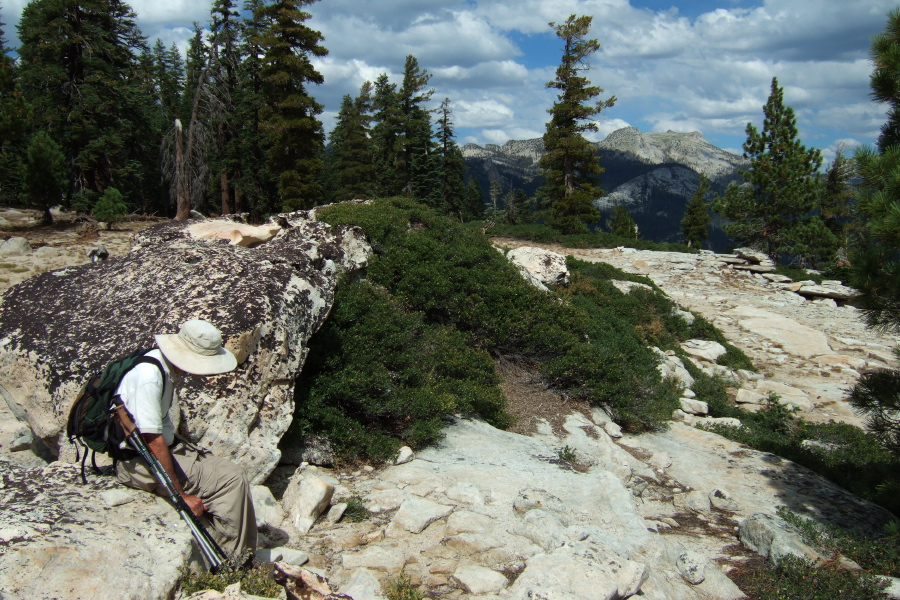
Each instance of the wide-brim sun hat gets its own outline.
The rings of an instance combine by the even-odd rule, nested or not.
[[[183,371],[196,375],[212,375],[224,373],[232,370],[238,365],[234,355],[223,347],[221,332],[209,322],[197,319],[193,319],[184,323],[177,334],[159,334],[154,336],[159,348],[169,362]]]

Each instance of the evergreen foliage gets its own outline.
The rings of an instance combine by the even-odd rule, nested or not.
[[[376,79],[373,101],[373,109],[375,113],[375,124],[372,131],[372,138],[375,154],[375,162],[378,175],[378,195],[382,197],[396,196],[402,193],[404,182],[400,172],[398,155],[402,147],[403,117],[396,85],[389,81],[387,74],[382,74]]]
[[[731,221],[723,229],[739,243],[760,247],[776,262],[780,253],[801,253],[810,249],[806,242],[809,229],[800,229],[811,220],[819,218],[810,216],[817,205],[820,187],[818,170],[821,165],[821,155],[817,149],[807,149],[800,142],[793,109],[783,103],[783,89],[778,86],[777,78],[773,78],[769,98],[763,109],[765,117],[761,133],[751,122],[747,126],[747,141],[743,144],[744,156],[751,159],[751,169],[741,172],[743,185],[731,185],[723,197],[717,197],[714,204],[716,210]],[[818,225],[812,225],[819,231]]]
[[[241,25],[242,39],[240,51],[243,59],[238,72],[239,83],[235,120],[238,126],[236,134],[236,151],[241,158],[237,181],[235,185],[235,195],[242,197],[241,208],[248,211],[252,221],[260,221],[265,214],[279,211],[280,207],[276,199],[275,186],[266,164],[266,150],[268,146],[268,139],[261,126],[261,117],[266,101],[261,80],[262,60],[261,34],[268,28],[271,18],[262,13],[263,0],[246,0],[243,7],[245,17]]]
[[[848,238],[852,227],[851,222],[856,191],[850,182],[856,175],[856,169],[853,159],[846,156],[843,146],[838,146],[834,159],[825,174],[822,196],[819,207],[822,221],[841,243],[846,248],[849,244]]]
[[[865,415],[867,428],[884,446],[897,457],[900,458],[900,372],[883,369],[863,374],[852,391],[850,397],[850,403],[858,412]]]
[[[19,83],[14,62],[8,53],[2,23],[0,23],[0,204],[15,205],[22,188],[22,165],[21,156],[25,153],[32,124],[33,113],[30,106],[25,100],[22,89]]]
[[[900,8],[896,8],[888,14],[888,20],[885,31],[873,37],[870,53],[875,68],[870,77],[871,95],[874,100],[888,105],[888,120],[883,126],[877,143],[880,150],[885,151],[888,147],[900,145]]]
[[[243,212],[241,188],[237,186],[241,162],[240,145],[237,139],[238,130],[237,109],[240,65],[242,61],[240,50],[240,29],[239,14],[232,0],[215,0],[212,8],[209,59],[209,75],[212,82],[211,91],[215,98],[216,118],[213,123],[218,177],[218,184],[221,214],[230,214],[233,206],[235,212]]]
[[[98,195],[111,184],[121,185],[126,195],[145,193],[140,167],[146,132],[151,130],[151,118],[146,109],[149,105],[138,58],[148,47],[135,24],[135,15],[127,5],[119,0],[36,0],[25,6],[19,26],[22,88],[26,99],[33,107],[39,128],[49,130],[59,142],[70,170],[69,197],[77,208],[89,209]]]
[[[398,98],[402,121],[399,153],[394,160],[400,171],[403,183],[402,193],[409,196],[421,195],[423,190],[430,189],[437,181],[435,176],[436,162],[429,160],[434,152],[430,112],[425,106],[435,91],[427,87],[432,75],[420,67],[416,56],[408,55],[405,60],[403,80],[398,93]]]
[[[700,173],[698,187],[686,206],[685,213],[681,223],[682,231],[687,246],[701,248],[708,236],[708,228],[711,221],[709,206],[705,199],[710,189],[710,182],[707,175]]]
[[[597,40],[586,38],[592,22],[591,16],[576,17],[573,13],[563,24],[549,23],[564,44],[563,56],[554,80],[548,83],[547,87],[559,90],[557,100],[549,111],[551,119],[543,136],[546,152],[538,162],[546,181],[539,194],[550,204],[549,224],[563,233],[581,233],[587,231],[587,225],[599,221],[600,213],[591,203],[602,195],[603,191],[595,186],[595,177],[602,172],[594,146],[584,138],[583,133],[597,130],[597,125],[592,119],[604,109],[614,105],[616,98],[612,97],[604,101],[593,100],[604,91],[599,87],[590,85],[585,73],[590,69],[589,57],[601,48]]]
[[[494,250],[480,228],[463,225],[410,198],[379,199],[369,205],[347,204],[321,208],[319,215],[332,225],[349,224],[360,226],[379,251],[370,264],[366,279],[341,285],[332,316],[312,342],[310,355],[297,391],[297,419],[286,440],[317,432],[328,436],[343,455],[389,457],[401,443],[425,444],[439,437],[441,415],[471,411],[495,423],[507,423],[490,356],[532,364],[551,387],[608,408],[626,428],[636,431],[661,428],[677,404],[677,386],[661,380],[656,367],[657,359],[648,344],[671,350],[688,337],[707,337],[713,329],[700,318],[692,328],[674,314],[672,302],[656,291],[624,295],[608,281],[612,279],[648,280],[603,265],[570,261],[571,286],[545,294],[527,284],[503,256]],[[735,349],[735,364],[746,366]]]
[[[128,208],[122,197],[121,193],[115,187],[111,187],[106,189],[94,207],[93,212],[93,217],[99,221],[106,222],[112,228],[115,223],[121,220],[128,212]]]
[[[331,154],[334,168],[336,172],[336,190],[333,200],[338,201],[373,198],[376,193],[376,170],[370,137],[373,85],[367,80],[362,85],[355,100],[348,95],[344,96],[335,127],[330,137]]]
[[[437,202],[433,204],[443,212],[456,215],[463,221],[475,218],[476,214],[471,209],[466,198],[465,178],[467,169],[462,153],[455,141],[450,102],[449,98],[445,98],[440,107],[437,123],[437,148],[436,152],[438,161],[437,168],[439,176],[439,184],[435,194]]]
[[[24,169],[24,176],[25,196],[31,206],[42,211],[44,215],[44,224],[52,223],[52,215],[49,209],[61,203],[67,184],[67,177],[66,158],[59,146],[46,130],[40,130],[33,138],[27,150]]]
[[[627,208],[622,205],[616,205],[613,210],[606,224],[612,234],[619,237],[627,239],[637,239],[639,238],[637,225]]]
[[[900,147],[890,146],[881,154],[870,148],[865,147],[857,148],[855,160],[862,182],[858,189],[857,208],[859,217],[867,224],[851,257],[852,269],[852,285],[863,293],[857,300],[868,326],[890,332],[900,331]]]
[[[327,49],[319,43],[324,39],[321,33],[303,24],[312,16],[301,9],[318,0],[277,0],[269,4],[261,4],[257,9],[260,18],[267,19],[267,28],[259,34],[257,42],[264,55],[260,71],[261,92],[265,100],[261,107],[260,128],[268,134],[267,167],[276,182],[282,210],[287,211],[312,208],[322,199],[320,177],[323,167],[324,133],[318,116],[324,108],[307,91],[308,84],[323,84],[324,78],[312,65],[311,56],[322,57],[327,55]]]

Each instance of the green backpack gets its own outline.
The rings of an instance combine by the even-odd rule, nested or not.
[[[89,451],[92,458],[92,464],[97,475],[102,473],[96,462],[96,452],[105,453],[115,461],[131,459],[138,455],[136,451],[119,447],[126,436],[113,411],[113,397],[123,377],[137,365],[145,363],[154,364],[165,377],[162,365],[154,358],[145,356],[150,350],[139,350],[126,358],[109,363],[102,371],[89,377],[80,394],[76,397],[68,417],[67,432],[68,440],[76,446],[76,460],[81,460],[82,470],[82,480],[86,485],[85,464]],[[83,447],[84,457],[80,457],[79,444]]]

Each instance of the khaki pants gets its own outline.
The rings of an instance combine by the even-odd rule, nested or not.
[[[207,512],[200,519],[226,553],[233,558],[240,559],[244,550],[255,550],[257,546],[257,531],[254,508],[248,480],[242,467],[230,461],[207,454],[202,455],[181,442],[170,448],[177,474],[186,494],[198,496],[207,508]],[[168,492],[156,479],[143,459],[138,458],[117,462],[117,479],[126,486],[155,493],[168,499]]]

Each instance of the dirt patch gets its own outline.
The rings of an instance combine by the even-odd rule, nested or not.
[[[568,398],[563,394],[547,387],[543,382],[536,366],[505,360],[498,360],[495,365],[502,378],[500,386],[507,399],[506,410],[515,417],[515,424],[507,430],[522,435],[532,435],[537,433],[538,423],[543,420],[549,423],[554,434],[560,436],[565,435],[563,425],[567,417],[574,412],[579,412],[590,419],[592,407],[587,401]]]
[[[134,234],[163,221],[157,218],[138,217],[116,224],[113,230],[99,230],[97,222],[85,216],[72,213],[55,213],[53,225],[41,225],[42,212],[32,210],[0,208],[0,243],[12,237],[21,237],[27,240],[33,251],[42,248],[53,248],[52,252],[45,250],[21,256],[5,256],[0,262],[0,294],[15,285],[37,274],[62,268],[86,264],[89,260],[87,254],[94,248],[105,245],[110,257],[121,256],[129,252]]]

